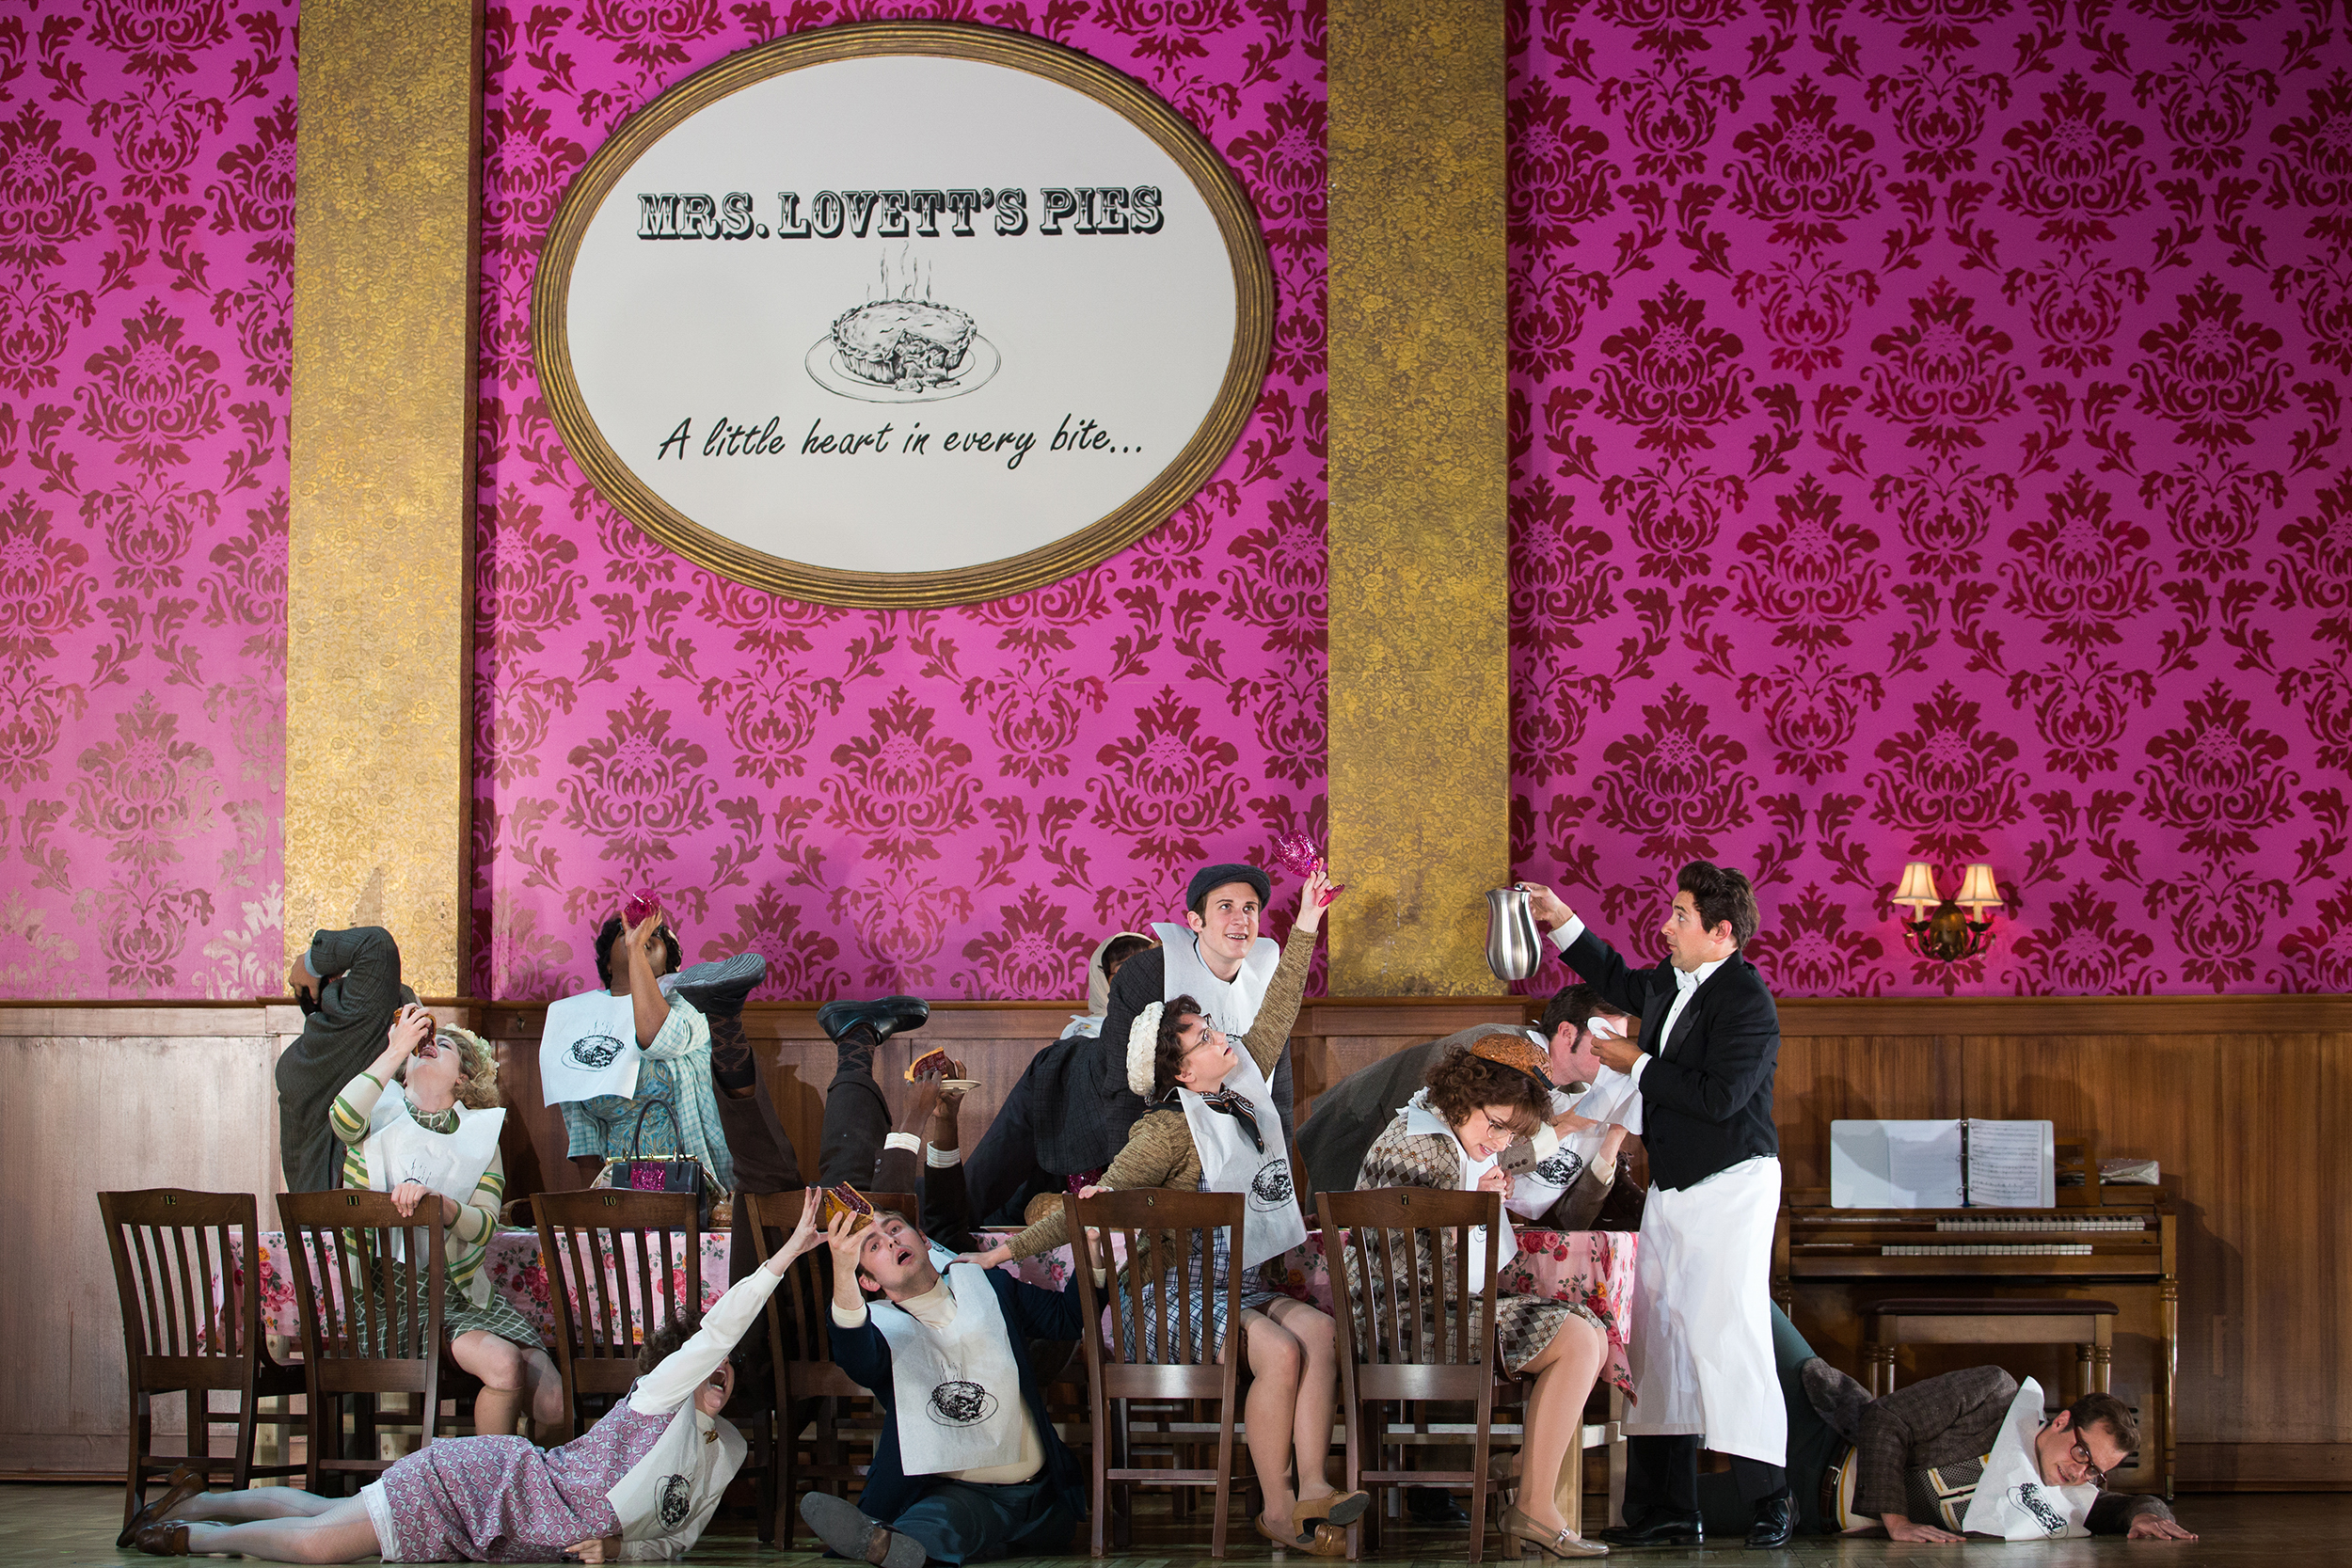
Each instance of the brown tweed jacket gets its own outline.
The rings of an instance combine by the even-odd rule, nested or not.
[[[1989,1453],[2020,1385],[1999,1366],[1982,1366],[1923,1380],[1869,1402],[1861,1411],[1858,1432],[1849,1434],[1857,1447],[1858,1474],[1854,1512],[1877,1518],[1891,1513],[1910,1517],[1906,1479],[1908,1473],[1973,1462]],[[2096,1534],[2125,1533],[2143,1513],[2169,1521],[2174,1516],[2160,1497],[2112,1493],[2102,1497],[2093,1508],[2087,1526]]]

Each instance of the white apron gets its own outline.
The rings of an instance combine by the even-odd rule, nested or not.
[[[1024,1412],[1017,1367],[1001,1307],[984,1271],[969,1263],[956,1263],[943,1276],[957,1305],[954,1320],[943,1330],[933,1330],[893,1304],[874,1302],[868,1310],[892,1353],[894,1395],[903,1472],[912,1477],[1013,1465],[1020,1460]]]
[[[1237,1064],[1221,1085],[1248,1100],[1266,1148],[1262,1153],[1237,1117],[1211,1109],[1198,1093],[1179,1087],[1179,1097],[1202,1165],[1201,1190],[1244,1195],[1243,1267],[1250,1270],[1303,1243],[1307,1236],[1278,1115],[1267,1082],[1247,1051],[1237,1051]]]
[[[746,1442],[729,1421],[702,1414],[690,1400],[650,1450],[607,1493],[626,1543],[668,1542],[675,1547],[664,1555],[675,1560],[698,1539],[745,1457]]]
[[[1605,1125],[1572,1132],[1562,1138],[1552,1153],[1516,1179],[1505,1206],[1510,1212],[1530,1219],[1544,1215],[1568,1189],[1575,1185],[1597,1156],[1609,1131]],[[1578,1100],[1557,1089],[1552,1093],[1550,1114],[1555,1117],[1573,1109]]]
[[[463,1207],[472,1200],[476,1185],[497,1153],[505,1115],[503,1107],[473,1110],[456,1106],[457,1128],[447,1133],[434,1132],[414,1121],[404,1087],[397,1082],[385,1086],[369,1117],[369,1132],[363,1148],[373,1190],[389,1193],[406,1181],[415,1180]]]
[[[1476,1192],[1480,1180],[1496,1166],[1501,1156],[1473,1162],[1448,1124],[1429,1104],[1427,1089],[1418,1090],[1406,1108],[1407,1132],[1414,1135],[1436,1134],[1443,1136],[1454,1149],[1460,1163],[1458,1189]],[[1472,1291],[1483,1289],[1486,1238],[1485,1226],[1471,1227],[1467,1275]],[[1518,1250],[1507,1204],[1502,1215],[1502,1233],[1497,1259],[1498,1271],[1509,1262]]]
[[[2042,1480],[2032,1443],[2044,1423],[2043,1392],[2036,1380],[2026,1378],[2008,1410],[1963,1522],[1965,1533],[1998,1536],[2012,1541],[2088,1537],[2087,1516],[2100,1493],[2094,1485],[2052,1486]]]
[[[1188,994],[1202,1006],[1207,1017],[1222,1032],[1234,1037],[1246,1034],[1254,1022],[1266,990],[1279,963],[1281,947],[1269,938],[1257,938],[1232,982],[1217,978],[1199,954],[1199,934],[1183,926],[1159,922],[1151,928],[1162,944],[1165,974],[1163,1003]]]
[[[600,990],[566,997],[549,1005],[546,1012],[540,1053],[542,1101],[549,1106],[567,1101],[583,1101],[610,1094],[626,1100],[634,1096],[643,1053],[637,1042],[633,998]]]
[[[459,1121],[453,1131],[443,1134],[421,1126],[409,1114],[409,1101],[400,1083],[386,1085],[370,1115],[368,1134],[363,1148],[372,1190],[388,1193],[413,1180],[463,1207],[471,1201],[477,1185],[497,1153],[505,1115],[503,1107],[480,1110],[454,1107]],[[392,1233],[392,1256],[405,1261],[405,1229]],[[487,1278],[476,1280],[486,1301]]]
[[[1781,1166],[1776,1158],[1758,1155],[1678,1191],[1653,1187],[1646,1199],[1637,1249],[1637,1277],[1629,1355],[1638,1408],[1625,1426],[1628,1435],[1704,1434],[1708,1449],[1773,1465],[1786,1465],[1787,1411],[1775,1370],[1770,1319],[1770,1268],[1781,1187]]]

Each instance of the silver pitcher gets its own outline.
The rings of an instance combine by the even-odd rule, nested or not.
[[[1519,887],[1511,887],[1488,891],[1489,925],[1485,954],[1494,974],[1505,983],[1527,979],[1536,973],[1544,958],[1540,936],[1532,910],[1529,894]]]

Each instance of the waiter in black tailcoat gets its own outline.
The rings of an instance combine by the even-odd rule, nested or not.
[[[1740,953],[1759,926],[1753,888],[1742,874],[1700,861],[1682,867],[1662,933],[1670,959],[1652,968],[1633,969],[1548,888],[1526,884],[1533,912],[1551,932],[1566,964],[1614,1007],[1643,1020],[1638,1040],[1596,1038],[1595,1051],[1606,1066],[1629,1074],[1637,1089],[1626,1124],[1643,1136],[1652,1180],[1641,1226],[1629,1358],[1637,1400],[1629,1420],[1625,1525],[1601,1533],[1612,1546],[1696,1544],[1703,1535],[1695,1486],[1700,1442],[1729,1457],[1742,1497],[1755,1508],[1749,1547],[1785,1546],[1795,1516],[1786,1477],[1787,1416],[1774,1369],[1769,1266],[1782,1184],[1772,1094],[1780,1037],[1774,1003],[1758,972]]]

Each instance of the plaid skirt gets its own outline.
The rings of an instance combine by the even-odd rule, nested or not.
[[[1607,1326],[1590,1310],[1581,1304],[1522,1294],[1499,1293],[1496,1307],[1497,1352],[1504,1373],[1514,1376],[1550,1345],[1569,1319],[1582,1319],[1606,1339]],[[1427,1350],[1462,1344],[1463,1314],[1458,1305],[1448,1300],[1441,1314],[1424,1307],[1418,1328]],[[1363,1323],[1364,1288],[1352,1250],[1346,1257],[1349,1295],[1359,1325]],[[1470,1341],[1476,1344],[1483,1328],[1483,1307],[1474,1303],[1468,1314]],[[1424,1275],[1425,1302],[1437,1295],[1434,1283]]]
[[[485,1304],[476,1305],[462,1291],[454,1278],[445,1276],[442,1308],[445,1338],[451,1342],[468,1332],[484,1331],[529,1350],[546,1348],[539,1327],[517,1307],[492,1289]],[[405,1321],[421,1322],[426,1315],[424,1297],[430,1278],[422,1270],[409,1270],[379,1259],[374,1264],[374,1291],[384,1291],[386,1274],[406,1276],[414,1292],[413,1320],[400,1314]],[[405,1321],[392,1327],[395,1338],[406,1331]]]
[[[1180,1316],[1189,1326],[1189,1337],[1171,1328],[1169,1356],[1189,1345],[1208,1347],[1201,1359],[1213,1361],[1228,1332],[1227,1298],[1232,1264],[1226,1231],[1216,1231],[1213,1254],[1204,1270],[1197,1246],[1184,1280],[1193,1287],[1186,1299],[1172,1304],[1171,1320]],[[1142,1285],[1143,1349],[1140,1360],[1156,1361],[1164,1358],[1160,1346],[1161,1300],[1174,1297],[1180,1288],[1177,1271],[1172,1266],[1156,1280]],[[1288,1293],[1264,1284],[1264,1266],[1249,1272],[1241,1284],[1239,1305],[1242,1311],[1260,1310]],[[1122,1290],[1120,1300],[1122,1352],[1129,1360],[1137,1359],[1135,1315],[1130,1311],[1131,1300]]]

